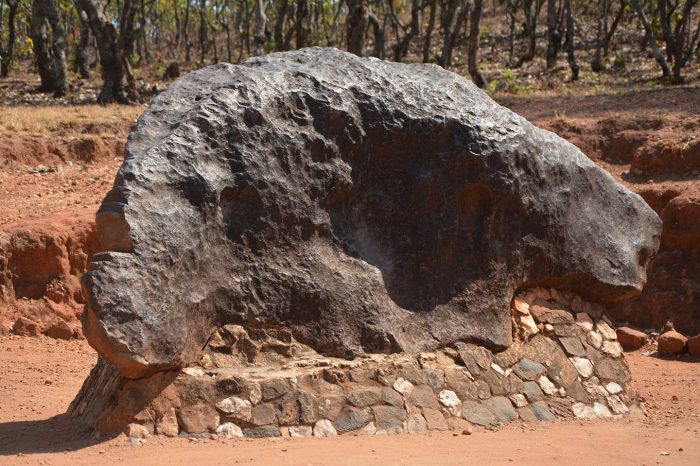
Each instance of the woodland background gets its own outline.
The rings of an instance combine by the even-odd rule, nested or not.
[[[236,63],[256,55],[311,46],[332,46],[357,54],[405,62],[431,62],[470,76],[476,84],[492,91],[519,92],[536,88],[551,89],[582,81],[591,87],[616,83],[621,86],[678,84],[697,79],[700,48],[700,0],[257,0],[0,0],[0,78],[14,77],[14,83],[27,83],[33,90],[57,98],[80,95],[87,101],[128,103],[142,101],[159,89],[158,81],[176,78],[181,72],[221,61]],[[80,92],[90,80],[99,83],[99,91],[88,95]]]

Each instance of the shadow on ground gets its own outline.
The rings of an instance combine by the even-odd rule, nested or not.
[[[61,414],[48,419],[29,421],[21,421],[0,423],[0,456],[5,456],[23,454],[50,453],[74,451],[100,443],[108,439],[103,438],[97,439],[93,433],[77,427],[71,417],[66,414]]]
[[[697,364],[700,363],[700,357],[691,355],[687,353],[680,354],[680,355],[671,354],[655,352],[650,354],[653,358],[666,361],[675,361],[683,363],[693,363]]]

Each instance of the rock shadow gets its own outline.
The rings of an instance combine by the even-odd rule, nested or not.
[[[110,438],[102,436],[99,440],[93,432],[80,427],[74,418],[65,413],[50,418],[40,420],[18,421],[0,423],[0,456],[10,456],[46,453],[54,453],[75,451],[101,443]]]

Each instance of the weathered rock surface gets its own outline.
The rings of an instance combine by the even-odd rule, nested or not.
[[[501,351],[511,345],[510,304],[515,290],[526,284],[554,286],[596,301],[614,301],[640,292],[647,263],[657,250],[660,220],[641,198],[620,185],[567,141],[537,128],[495,102],[462,77],[430,65],[406,65],[356,57],[336,50],[315,48],[251,59],[240,65],[219,64],[188,74],[155,99],[129,137],[124,163],[97,216],[97,231],[106,253],[95,255],[84,281],[89,301],[82,323],[89,342],[127,377],[139,377],[161,370],[181,367],[197,359],[212,327],[229,323],[290,327],[296,339],[325,354],[347,357],[364,353],[417,352],[467,340]]]
[[[691,355],[696,356],[700,356],[700,334],[695,336],[688,339],[687,344],[688,351]]]
[[[647,334],[641,331],[627,327],[621,327],[616,329],[617,338],[619,343],[625,351],[633,351],[642,348],[647,343],[648,339]]]
[[[684,353],[688,339],[683,335],[675,330],[670,330],[660,335],[657,341],[658,345],[658,351],[662,353],[675,354]]]

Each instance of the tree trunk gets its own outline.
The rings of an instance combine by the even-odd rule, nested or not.
[[[666,78],[670,77],[671,72],[667,62],[663,54],[658,45],[654,31],[639,0],[631,0],[631,3],[638,16],[641,23],[644,28],[645,32],[646,41],[651,48],[652,55],[662,69],[663,77]]]
[[[42,92],[52,92],[55,86],[54,66],[49,44],[47,43],[50,39],[48,36],[45,8],[42,0],[34,0],[32,3],[30,27],[31,36],[37,69],[41,80],[41,84],[38,90]]]
[[[147,17],[145,9],[145,0],[140,0],[139,3],[140,18],[139,37],[140,42],[142,45],[143,56],[139,53],[140,57],[148,64],[151,60],[146,33],[146,19]]]
[[[432,44],[432,37],[436,16],[437,4],[437,0],[430,0],[430,14],[423,47],[423,63],[427,63],[430,62],[430,56]]]
[[[560,40],[557,26],[558,20],[557,0],[547,0],[547,36],[548,40],[546,62],[547,69],[549,69],[555,66],[559,48]]]
[[[468,52],[468,69],[473,81],[478,87],[483,88],[486,83],[480,71],[479,66],[478,54],[479,46],[480,22],[483,10],[483,0],[475,0],[471,15]]]
[[[599,14],[597,20],[597,25],[594,56],[591,62],[591,67],[592,71],[598,73],[603,70],[602,48],[603,46],[603,37],[605,33],[605,25],[609,7],[608,0],[599,0]]]
[[[364,56],[365,40],[366,31],[369,24],[369,11],[367,1],[348,1],[349,14],[346,20],[346,27],[347,47],[348,51],[361,57]]]
[[[77,0],[87,15],[93,35],[96,39],[102,70],[102,76],[104,81],[102,89],[97,99],[99,103],[104,104],[111,102],[129,103],[129,98],[133,98],[136,93],[136,88],[128,98],[123,83],[125,75],[123,54],[117,43],[115,28],[107,13],[108,0]]]
[[[0,0],[0,61],[1,63],[4,56],[4,47],[3,43],[4,29],[4,4],[4,0]]]
[[[298,49],[303,48],[307,46],[307,29],[305,23],[307,17],[309,13],[308,0],[297,0],[296,19],[296,48]]]
[[[533,0],[524,0],[523,6],[523,10],[525,14],[525,26],[528,39],[528,46],[526,52],[520,59],[516,66],[519,67],[525,63],[533,60],[536,52],[536,42],[537,20],[542,0],[534,0],[535,4],[533,6]]]
[[[254,55],[259,56],[264,54],[265,32],[267,20],[264,10],[264,4],[263,0],[256,0],[255,19],[254,48]]]
[[[205,15],[206,13],[206,0],[199,0],[199,34],[200,56],[199,64],[202,68],[205,63],[205,59],[208,49],[207,26]]]
[[[136,11],[135,5],[132,2],[132,0],[123,0],[119,38],[120,57],[122,61],[122,65],[127,84],[125,88],[129,100],[133,101],[137,99],[138,95],[136,91],[136,84],[131,65],[131,58],[134,53],[134,43],[135,39],[134,30],[134,22]]]
[[[509,57],[508,61],[510,65],[513,63],[514,52],[515,34],[515,30],[517,15],[518,4],[513,2],[512,0],[507,0],[506,4],[507,6],[507,10],[510,21],[509,22]]]
[[[457,12],[458,0],[446,0],[446,4],[443,4],[442,18],[443,38],[443,48],[440,59],[440,65],[444,67],[448,66],[451,54],[452,40],[453,35],[452,35],[454,24],[454,18]]]
[[[408,32],[404,35],[403,39],[394,46],[394,61],[400,62],[404,56],[405,57],[408,52],[411,40],[419,34],[420,30],[420,15],[422,7],[422,2],[418,0],[412,0],[411,17],[411,23]]]
[[[682,69],[686,62],[692,52],[693,46],[691,44],[688,56],[685,55],[686,46],[686,42],[689,35],[691,16],[692,10],[698,0],[686,0],[682,15],[679,19],[674,29],[674,52],[673,75],[672,83],[676,84],[680,84],[684,82],[682,75]]]
[[[88,79],[90,75],[88,67],[88,48],[90,37],[90,28],[86,14],[80,7],[78,3],[74,0],[74,4],[78,13],[80,24],[80,38],[76,49],[74,65],[74,70],[78,72],[83,79]]]
[[[185,0],[186,4],[185,11],[185,16],[183,22],[183,31],[182,33],[184,41],[185,46],[186,62],[189,63],[191,62],[191,42],[189,36],[189,24],[191,5],[191,0]]]
[[[179,47],[181,35],[181,31],[182,25],[180,20],[179,11],[179,6],[178,8],[179,0],[173,0],[173,8],[175,27],[175,32],[174,49],[176,54]]]
[[[624,15],[626,8],[627,4],[626,0],[620,0],[620,7],[618,13],[614,19],[612,24],[606,34],[604,39],[603,46],[603,52],[604,56],[608,57],[610,43],[615,33],[618,26]]]
[[[663,40],[666,44],[666,53],[668,62],[672,62],[674,60],[675,52],[675,48],[674,38],[671,31],[671,17],[674,11],[668,12],[668,0],[658,0],[658,16],[661,27]]]
[[[368,16],[369,22],[373,29],[374,39],[374,45],[373,56],[381,59],[385,59],[385,35],[384,30],[375,14],[370,10]]]
[[[119,39],[122,52],[129,61],[134,53],[134,22],[136,11],[135,5],[133,5],[132,0],[123,0],[120,17],[119,32]]]
[[[452,18],[459,2],[456,0],[453,2],[454,8],[451,15],[445,19],[449,22],[445,24],[445,43],[442,49],[442,55],[440,58],[440,65],[443,67],[449,67],[452,63],[452,51],[457,43],[457,39],[462,31],[462,27],[467,20],[471,6],[471,0],[463,0],[462,6],[457,13],[457,19],[452,22]]]
[[[698,23],[695,32],[692,36],[688,48],[688,61],[690,62],[693,56],[697,56],[700,57],[700,20]]]
[[[565,0],[566,22],[566,47],[567,59],[572,73],[571,80],[573,83],[579,79],[579,67],[576,62],[574,50],[574,17],[571,4],[571,0]]]
[[[288,0],[281,0],[280,6],[277,11],[275,22],[274,37],[276,48],[278,51],[282,51],[286,50],[285,46],[284,37],[284,25],[287,17],[287,13],[289,8],[289,4]]]
[[[56,97],[64,96],[67,90],[65,51],[66,47],[65,38],[60,23],[60,18],[52,0],[34,0],[32,6],[31,33],[37,65],[41,80],[40,92],[53,92]],[[50,35],[48,30],[50,26]]]
[[[16,38],[16,23],[15,21],[19,5],[19,0],[7,0],[8,10],[8,37],[7,48],[5,52],[2,56],[2,59],[0,65],[0,77],[7,77],[14,58],[14,49]]]

